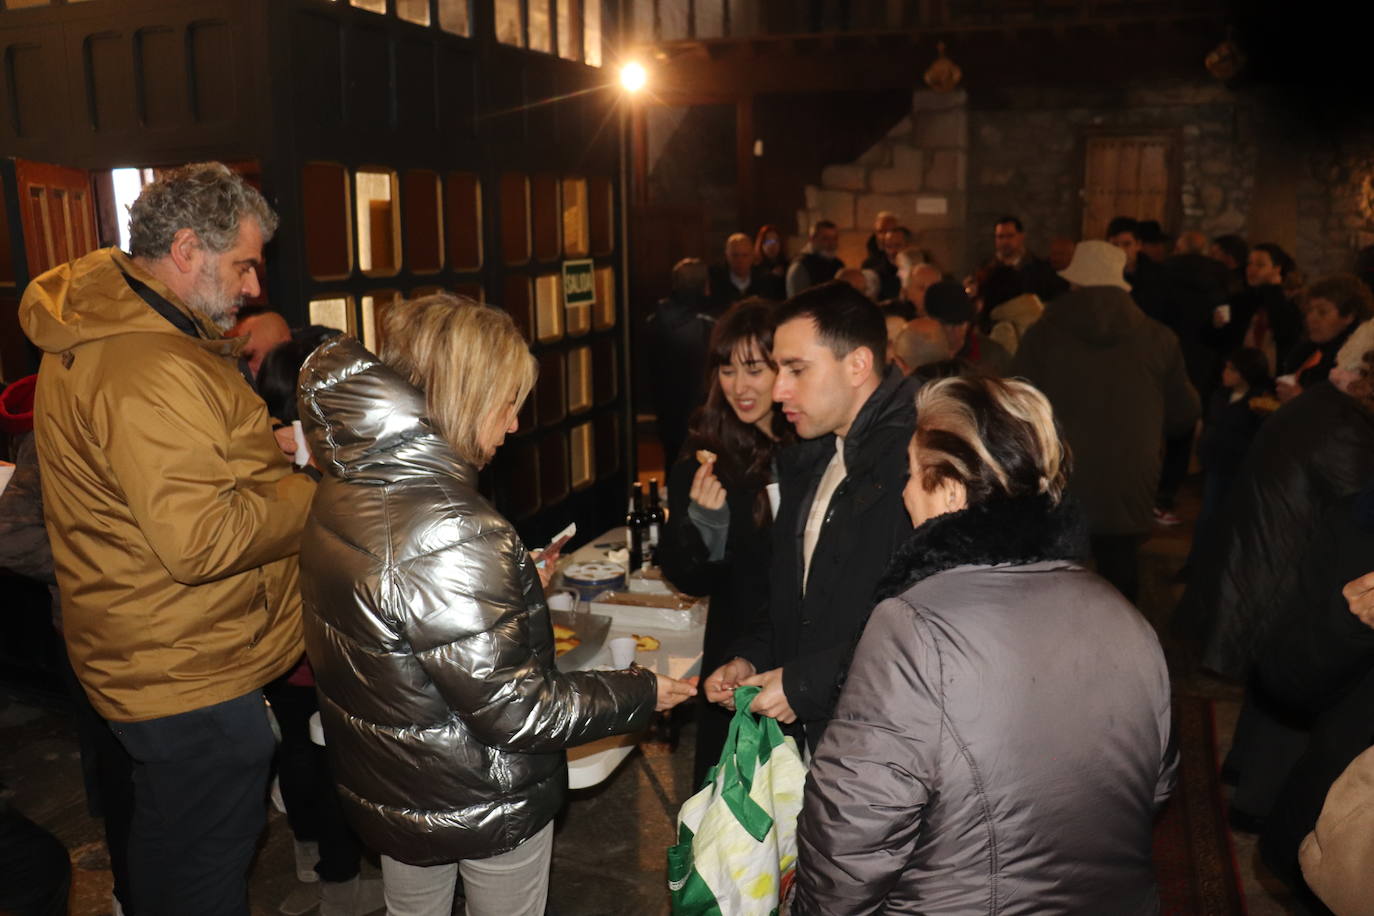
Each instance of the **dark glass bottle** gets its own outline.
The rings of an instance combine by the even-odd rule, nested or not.
[[[648,507],[645,515],[647,526],[646,551],[649,565],[657,565],[658,561],[657,553],[661,534],[666,522],[666,516],[660,500],[659,487],[659,482],[657,478],[651,478],[649,486],[649,496]]]
[[[643,566],[645,555],[645,543],[644,534],[646,526],[644,522],[645,514],[644,510],[642,486],[637,480],[633,485],[632,493],[626,518],[627,536],[627,546],[629,553],[628,569],[631,574]]]

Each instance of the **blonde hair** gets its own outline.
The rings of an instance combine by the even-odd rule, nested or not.
[[[453,294],[440,293],[391,304],[382,317],[383,336],[380,359],[425,393],[428,420],[462,460],[481,468],[492,458],[481,445],[484,431],[508,417],[511,406],[518,410],[534,386],[538,365],[508,312]]]
[[[1042,393],[1025,381],[973,376],[940,379],[924,385],[916,397],[917,421],[915,438],[921,486],[929,492],[950,478],[964,486],[970,506],[993,498],[1045,494],[1056,505],[1062,497],[1071,465],[1071,455],[1060,434],[1050,404]]]

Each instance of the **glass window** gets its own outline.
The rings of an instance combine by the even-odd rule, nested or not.
[[[495,0],[494,6],[495,28],[497,40],[503,43],[520,47],[525,47],[522,0]]]
[[[588,207],[590,227],[590,251],[598,256],[612,253],[614,246],[613,200],[611,180],[603,177],[591,177],[588,186]]]
[[[397,290],[376,290],[360,299],[360,322],[361,338],[365,347],[375,354],[379,352],[381,344],[381,316],[387,306],[401,296]]]
[[[593,368],[595,401],[599,405],[608,403],[614,400],[618,391],[618,364],[616,340],[605,337],[594,345]]]
[[[481,186],[477,176],[469,173],[449,173],[445,185],[445,201],[443,209],[445,221],[449,263],[453,270],[464,271],[476,270],[481,267],[483,258],[482,245],[482,219]]]
[[[412,288],[410,291],[410,298],[415,299],[444,292],[441,286],[433,285],[427,285]]]
[[[529,30],[528,29],[529,47],[532,50],[552,53],[553,49],[552,42],[550,9],[549,7],[551,0],[528,0]]]
[[[570,430],[571,475],[571,487],[575,491],[585,488],[593,483],[596,477],[594,440],[592,424],[588,422],[579,425]]]
[[[620,467],[619,457],[623,447],[620,439],[618,414],[613,411],[607,411],[600,414],[594,421],[596,436],[596,454],[598,461],[598,476],[603,479],[616,473]]]
[[[545,436],[540,445],[540,489],[544,506],[550,506],[561,501],[567,496],[569,489],[568,476],[567,443],[566,436],[560,432],[552,432]]]
[[[458,295],[466,297],[478,302],[485,302],[485,291],[480,283],[458,283],[453,285],[453,292]]]
[[[503,256],[506,264],[521,264],[530,260],[529,193],[529,182],[524,174],[511,172],[502,175],[500,182],[500,206],[502,225]]]
[[[308,161],[302,168],[302,201],[307,270],[315,280],[337,280],[347,278],[352,271],[352,247],[348,173],[341,164]]]
[[[354,334],[353,309],[351,296],[331,296],[311,299],[308,310],[310,323],[336,329],[348,334]]]
[[[601,0],[586,0],[584,11],[584,29],[583,36],[586,64],[595,67],[602,67],[601,12]]]
[[[552,174],[533,175],[530,183],[531,197],[533,246],[535,259],[543,261],[557,260],[559,256],[559,232],[558,181]]]
[[[581,8],[583,0],[557,0],[557,15],[558,54],[563,58],[578,61],[582,60]]]
[[[440,27],[446,31],[463,36],[471,35],[469,0],[438,0],[438,18]]]
[[[405,262],[413,273],[434,273],[443,268],[443,238],[440,179],[436,172],[423,170],[414,170],[406,173],[403,185],[403,212],[405,219]]]
[[[500,304],[510,314],[527,341],[532,340],[534,325],[531,308],[533,300],[531,293],[531,282],[528,276],[516,274],[506,275],[503,290],[503,300]]]
[[[539,448],[532,440],[511,445],[501,451],[498,459],[506,468],[505,480],[506,505],[502,507],[512,517],[517,519],[526,517],[538,510],[541,504]]]
[[[537,340],[540,344],[556,341],[564,335],[563,292],[561,272],[539,276],[535,280]]]
[[[569,413],[578,413],[589,409],[592,404],[592,387],[591,348],[583,346],[569,351],[567,355],[567,396]]]
[[[537,412],[540,423],[547,425],[558,422],[566,416],[567,410],[563,355],[558,352],[547,352],[539,357],[539,374],[536,394],[532,400],[537,400]]]
[[[430,24],[429,0],[396,0],[396,14],[402,20],[426,26]]]
[[[595,300],[593,320],[594,326],[598,331],[614,327],[616,323],[616,282],[613,267],[595,267],[594,274]]]
[[[386,0],[351,0],[351,5],[355,7],[377,13],[385,14],[386,10]]]
[[[589,252],[589,220],[587,195],[588,191],[586,180],[581,178],[568,178],[563,181],[563,204],[562,217],[564,240],[564,255],[570,258],[585,257]]]
[[[394,275],[400,268],[398,195],[396,173],[391,171],[359,170],[355,177],[355,193],[358,240],[358,264],[363,274],[371,276]]]

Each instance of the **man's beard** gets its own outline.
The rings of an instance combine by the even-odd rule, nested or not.
[[[201,268],[195,284],[188,298],[187,305],[213,322],[219,330],[226,331],[234,325],[237,311],[243,300],[242,294],[224,292],[220,287],[218,275],[219,257],[206,258]]]

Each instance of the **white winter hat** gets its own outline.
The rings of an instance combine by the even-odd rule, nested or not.
[[[1078,243],[1069,266],[1058,272],[1060,276],[1072,283],[1082,287],[1114,286],[1128,291],[1132,288],[1124,278],[1126,256],[1122,250],[1105,241],[1089,240]]]

